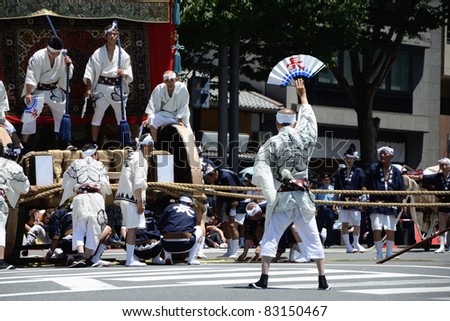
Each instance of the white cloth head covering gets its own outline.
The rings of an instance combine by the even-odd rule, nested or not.
[[[211,173],[215,170],[214,167],[208,164],[205,168],[203,174],[205,176]]]
[[[136,143],[136,146],[138,150],[141,146],[155,145],[154,144],[154,142],[150,134],[148,133],[141,135],[140,137],[135,139]]]
[[[260,206],[256,203],[255,202],[251,202],[247,204],[246,209],[246,213],[251,217],[252,217],[257,214],[261,212],[262,212],[262,210]],[[254,206],[252,207],[254,208],[250,209],[250,205]]]
[[[14,147],[12,143],[8,143],[10,144],[7,144],[5,152],[5,156],[6,156],[9,158],[14,160],[15,159],[19,156],[21,152],[21,148],[19,147]]]
[[[382,146],[384,147],[381,147],[377,149],[377,154],[379,155],[382,151],[386,152],[391,155],[394,155],[394,149],[392,147],[386,146]]]
[[[98,148],[99,147],[95,144],[87,144],[83,146],[82,151],[82,157],[85,158],[91,156],[95,154]]]
[[[448,158],[443,158],[439,159],[438,163],[441,164],[445,164],[450,165],[450,159]]]
[[[349,158],[359,159],[359,153],[356,151],[352,152],[354,153],[346,153],[345,152],[344,157]]]
[[[276,117],[276,121],[280,124],[293,124],[296,120],[296,115],[294,114],[286,114],[278,112],[277,111]]]
[[[118,26],[116,21],[113,21],[110,28],[104,30],[104,34],[107,35],[107,33],[113,32],[114,31],[118,31]]]
[[[193,202],[191,198],[187,196],[180,196],[179,198],[179,202],[181,203],[185,203],[187,204],[192,205]]]
[[[177,76],[175,72],[167,72],[163,74],[163,79],[164,81],[169,80],[175,80]]]

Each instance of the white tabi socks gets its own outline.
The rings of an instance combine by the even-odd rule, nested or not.
[[[229,257],[231,255],[232,251],[232,239],[226,239],[227,247],[227,252],[221,256],[219,257]]]
[[[198,265],[201,263],[197,260],[196,259],[196,255],[199,250],[200,244],[201,243],[195,242],[193,246],[189,252],[189,255],[187,263],[189,265]]]
[[[349,235],[348,233],[346,234],[342,234],[342,238],[344,241],[346,248],[346,252],[349,253],[354,253],[358,251],[351,246],[350,242]]]
[[[135,245],[133,244],[126,244],[126,264],[124,264],[128,267],[141,267],[146,266],[146,263],[140,262],[140,261],[135,259],[134,254]]]
[[[289,254],[289,261],[292,262],[294,261],[295,257],[296,250],[297,252],[301,252],[300,248],[298,244],[294,244],[291,248]]]
[[[239,241],[239,239],[235,239],[231,240],[232,247],[231,248],[231,254],[228,256],[231,258],[238,258]]]
[[[379,260],[383,259],[382,245],[382,241],[380,240],[381,241],[377,241],[373,242],[375,243],[376,250],[377,252],[376,259]]]
[[[439,238],[440,244],[439,248],[434,252],[436,253],[444,253],[445,251],[445,235],[440,235]]]
[[[386,240],[386,258],[391,257],[393,253],[394,241]]]
[[[106,249],[106,245],[102,243],[100,243],[95,254],[91,259],[92,263],[94,263],[93,267],[102,266],[109,266],[109,262],[101,260],[101,256],[105,250]]]
[[[205,238],[206,240],[205,236],[203,236],[202,241],[198,247],[198,249],[196,255],[199,258],[204,259],[202,258],[206,258],[208,257],[204,254]]]
[[[297,243],[298,248],[299,246],[300,251],[300,255],[296,258],[295,258],[293,262],[298,263],[307,263],[310,261],[307,252],[307,248],[303,242],[299,242],[301,243]]]
[[[360,253],[362,253],[366,252],[366,249],[362,246],[359,244],[359,235],[355,235],[354,233],[353,238],[353,248],[357,249]]]

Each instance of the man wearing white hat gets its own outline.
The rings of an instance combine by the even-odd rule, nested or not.
[[[107,228],[107,218],[105,210],[105,195],[112,193],[109,182],[109,178],[103,163],[97,160],[97,145],[93,144],[85,144],[82,149],[82,159],[76,159],[65,172],[63,176],[62,186],[64,190],[60,203],[61,207],[69,198],[73,197],[72,204],[73,233],[72,244],[73,249],[80,253],[79,258],[72,267],[84,267],[88,265],[92,262],[94,267],[99,266],[107,265],[107,262],[102,261],[99,256],[91,260],[91,258],[99,245],[102,237],[102,230]]]
[[[309,105],[303,80],[299,78],[296,82],[296,89],[301,101],[301,105],[298,113],[286,108],[279,111],[276,116],[276,123],[279,133],[268,140],[259,150],[255,162],[252,183],[256,186],[261,187],[267,203],[265,231],[261,243],[261,257],[262,265],[260,278],[257,282],[248,284],[250,288],[265,289],[268,285],[269,269],[271,261],[276,255],[279,240],[288,226],[293,222],[297,229],[298,233],[306,246],[306,252],[309,258],[314,259],[318,272],[318,290],[329,290],[325,274],[324,250],[322,246],[315,219],[314,195],[310,192],[307,181],[308,175],[308,165],[317,141],[317,120],[310,104]]]
[[[142,267],[147,265],[143,262],[134,256],[137,228],[145,228],[145,218],[144,214],[146,199],[147,178],[148,170],[148,157],[153,148],[154,142],[150,134],[147,133],[136,139],[136,151],[130,152],[124,161],[119,179],[118,188],[115,197],[114,203],[120,206],[123,218],[123,225],[126,229],[126,261],[125,265],[128,267]]]
[[[372,164],[368,171],[367,178],[367,190],[397,191],[404,191],[405,187],[402,175],[399,169],[392,165],[391,161],[394,155],[394,149],[389,146],[384,146],[377,149],[378,159],[378,163]],[[370,215],[376,250],[377,252],[376,259],[383,259],[382,242],[382,230],[386,230],[386,257],[391,257],[393,251],[397,221],[397,207],[375,206],[369,208]],[[388,203],[401,201],[406,202],[406,198],[399,195],[379,195],[375,194],[370,196],[370,202]]]
[[[435,190],[442,191],[450,191],[450,158],[442,158],[438,160],[439,168],[439,172],[435,174],[415,176],[408,176],[411,178],[421,180],[423,185],[430,185],[434,186]],[[440,233],[445,230],[447,226],[447,221],[450,215],[450,207],[438,207],[438,228]],[[440,246],[434,253],[445,253],[445,234],[439,236]],[[450,202],[450,197],[446,196],[440,196],[440,202]],[[449,248],[449,254],[450,252],[450,244],[446,244]],[[447,238],[448,241],[450,238]]]
[[[21,140],[24,145],[28,142],[29,136],[36,133],[36,120],[39,116],[42,110],[44,103],[50,107],[54,120],[54,132],[59,133],[60,126],[62,118],[65,112],[66,96],[65,92],[67,83],[67,72],[68,70],[69,79],[72,78],[74,68],[71,60],[69,56],[64,54],[63,44],[58,37],[50,37],[47,47],[39,50],[29,59],[25,81],[22,93],[25,103],[28,107],[23,114],[22,119],[23,124]]]

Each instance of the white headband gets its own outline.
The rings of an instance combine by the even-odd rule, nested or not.
[[[294,114],[283,114],[279,112],[277,112],[276,117],[276,121],[280,124],[293,124],[296,120],[296,115]]]
[[[440,164],[445,164],[450,165],[450,159],[448,158],[442,158],[437,162]]]
[[[204,171],[203,175],[205,176],[213,172],[214,171],[214,167],[210,165],[207,165]]]
[[[91,148],[93,149],[88,149],[84,151],[82,151],[82,157],[85,158],[91,156],[95,154],[97,150],[97,148]]]
[[[115,31],[119,30],[118,29],[118,27],[116,21],[113,21],[111,27],[109,29],[105,29],[104,32],[105,35],[107,35],[107,33]]]
[[[174,73],[167,73],[163,75],[163,80],[173,80],[171,79],[175,80],[176,78],[176,74]]]
[[[377,153],[378,155],[382,152],[384,151],[385,152],[391,155],[394,155],[394,149],[388,146],[385,146],[381,147],[377,149]]]
[[[254,202],[250,202],[246,207],[246,213],[251,217],[252,217],[262,211],[261,207],[256,203]],[[250,210],[249,207],[251,205],[255,206]]]
[[[344,157],[347,158],[352,158],[357,159],[359,158],[359,154],[356,150],[353,154],[348,153],[344,154]]]
[[[54,53],[58,53],[62,50],[58,49],[55,49],[47,45],[47,50],[50,52]]]
[[[187,203],[188,204],[192,204],[193,202],[191,198],[187,196],[182,196],[180,197],[179,198],[179,202]]]
[[[137,147],[138,149],[141,146],[153,145],[154,143],[153,139],[152,139],[151,135],[147,135],[142,141],[139,141],[139,138],[137,138],[135,139]]]

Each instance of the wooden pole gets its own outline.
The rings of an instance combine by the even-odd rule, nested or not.
[[[444,230],[440,232],[434,234],[426,238],[419,242],[409,246],[406,248],[384,259],[380,260],[375,263],[380,264],[381,264],[390,260],[404,253],[409,251],[414,248],[420,247],[423,244],[427,242],[440,235],[441,235],[450,230],[450,227],[449,227]]]

